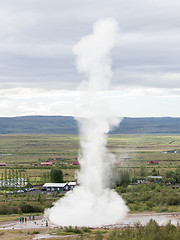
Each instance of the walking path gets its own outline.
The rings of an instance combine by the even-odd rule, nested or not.
[[[178,223],[180,223],[180,213],[143,213],[141,214],[128,214],[126,218],[116,224],[109,225],[103,226],[106,228],[110,228],[117,227],[121,228],[128,225],[132,226],[136,223],[139,222],[143,225],[145,225],[150,221],[148,220],[153,219],[160,225],[164,225],[168,223],[168,221],[171,221],[171,223],[177,226]],[[46,228],[47,226],[47,221],[48,223],[48,227],[51,228],[55,228],[59,226],[55,225],[48,221],[48,219],[44,217],[38,217],[38,219],[33,220],[29,220],[28,219],[26,223],[18,222],[20,221],[2,222],[0,224],[0,229],[25,229],[42,228]]]

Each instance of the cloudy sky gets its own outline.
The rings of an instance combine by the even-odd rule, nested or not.
[[[180,0],[174,0],[92,0],[0,0],[0,116],[48,115],[74,115],[79,114],[78,105],[76,101],[80,94],[77,89],[81,81],[86,77],[82,74],[78,74],[75,64],[75,57],[71,48],[84,36],[92,33],[92,26],[98,19],[110,17],[115,19],[119,25],[119,33],[117,43],[111,54],[113,76],[110,90],[102,95],[110,101],[115,111],[121,116],[139,117],[144,116],[165,116],[180,117],[180,111]]]

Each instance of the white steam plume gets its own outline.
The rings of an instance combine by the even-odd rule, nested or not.
[[[47,210],[46,212],[51,222],[63,226],[69,225],[74,226],[101,226],[107,224],[113,224],[122,219],[128,211],[128,209],[123,200],[115,191],[109,188],[110,170],[110,166],[114,156],[107,151],[106,146],[106,133],[109,133],[110,128],[118,124],[119,120],[115,114],[113,114],[107,104],[103,100],[99,98],[99,91],[109,90],[110,80],[112,76],[111,68],[110,51],[113,47],[115,43],[118,30],[118,25],[116,21],[112,19],[102,19],[94,23],[93,34],[83,37],[78,44],[74,46],[73,51],[77,57],[77,67],[79,71],[87,75],[88,80],[82,83],[80,87],[86,97],[84,101],[89,105],[88,113],[86,118],[78,119],[80,127],[81,137],[81,151],[79,159],[81,167],[77,177],[79,185],[71,192],[67,193],[65,197],[56,202],[52,208]]]

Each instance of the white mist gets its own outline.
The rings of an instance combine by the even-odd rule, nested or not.
[[[78,71],[86,74],[88,80],[81,83],[80,88],[85,96],[83,104],[87,104],[86,118],[78,118],[81,136],[81,150],[79,160],[81,167],[80,171],[77,176],[79,185],[71,192],[67,193],[65,197],[56,202],[52,208],[47,210],[45,214],[49,217],[50,221],[58,225],[65,226],[90,226],[92,227],[115,223],[123,219],[128,211],[128,209],[123,200],[115,191],[109,188],[110,184],[111,164],[115,157],[107,151],[106,146],[107,140],[106,135],[112,127],[119,123],[119,118],[111,110],[108,103],[103,100],[102,91],[109,90],[110,80],[112,76],[111,67],[110,52],[115,43],[118,32],[118,25],[116,21],[112,19],[101,19],[94,24],[93,30],[93,34],[83,37],[78,44],[74,46],[73,51],[77,57],[76,62]]]

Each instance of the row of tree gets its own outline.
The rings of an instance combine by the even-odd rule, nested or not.
[[[17,168],[16,170],[12,169],[5,169],[0,178],[0,189],[3,190],[15,190],[25,188],[29,185],[30,185],[29,176],[20,170],[18,172]],[[62,169],[55,169],[55,168],[50,171],[43,173],[40,178],[40,182],[43,183],[47,182],[62,183],[63,181],[63,174],[61,170]]]
[[[116,173],[116,186],[126,186],[130,184],[130,182],[132,182],[136,181],[137,177],[136,178],[135,174],[132,174],[131,171],[125,170],[120,170],[120,171]],[[172,184],[180,183],[180,167],[179,167],[174,170],[176,171],[166,171],[161,181],[164,183],[169,182]],[[148,175],[147,170],[145,167],[141,167],[140,170],[140,174],[139,178],[145,179]],[[149,175],[154,176],[159,176],[159,172],[157,169],[153,168]],[[133,175],[135,176],[132,176]]]
[[[24,188],[29,184],[29,179],[28,175],[26,175],[20,171],[12,169],[6,169],[5,168],[4,173],[1,174],[0,187],[3,190],[9,189],[10,190],[14,190]]]
[[[59,183],[63,183],[64,179],[63,181],[63,171],[62,173],[61,169],[53,168],[55,169],[50,169],[52,170],[48,172],[44,172],[41,176],[41,181],[44,182],[48,182]]]

